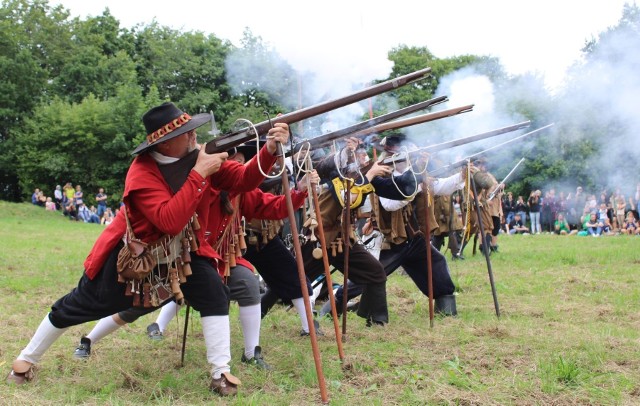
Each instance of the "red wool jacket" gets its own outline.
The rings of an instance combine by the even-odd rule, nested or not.
[[[237,193],[247,192],[257,188],[264,178],[260,171],[255,157],[244,166],[232,160],[224,162],[218,172],[205,179],[194,170],[190,172],[186,181],[177,193],[173,194],[170,187],[164,179],[154,159],[147,153],[135,158],[127,174],[125,182],[124,201],[135,236],[145,242],[153,242],[165,234],[176,235],[186,226],[192,215],[196,212],[201,228],[195,233],[199,241],[205,241],[204,232],[209,229],[210,209],[213,204],[212,193],[217,190],[227,190]],[[112,223],[102,232],[85,261],[84,265],[87,276],[92,279],[97,275],[112,251],[125,234],[126,224],[122,209]],[[222,263],[220,256],[209,244],[201,244],[196,254],[215,260],[219,269]],[[264,146],[260,152],[260,161],[266,172],[277,160]]]

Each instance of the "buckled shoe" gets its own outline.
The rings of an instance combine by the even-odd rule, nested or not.
[[[21,385],[31,381],[35,378],[34,365],[24,361],[15,360],[13,364],[12,369],[6,378],[7,384]],[[24,369],[25,366],[27,371],[21,372],[16,372],[16,368],[17,370]]]
[[[73,356],[78,359],[84,359],[88,358],[91,354],[91,340],[85,336],[83,336],[80,341],[80,342],[79,346],[75,349]]]
[[[324,334],[321,330],[319,324],[317,320],[313,320],[313,323],[315,328],[316,336],[324,336]],[[300,332],[300,336],[303,337],[310,336],[310,332],[309,332],[302,330]]]
[[[221,396],[232,396],[237,395],[238,387],[241,383],[241,381],[229,372],[222,373],[220,378],[216,379],[212,379],[209,389],[213,392]]]
[[[241,362],[258,367],[259,369],[268,370],[272,370],[271,366],[265,362],[261,352],[261,346],[256,346],[254,350],[254,356],[250,359],[243,353],[241,358]]]
[[[161,340],[165,337],[163,337],[163,333],[160,331],[159,326],[156,322],[150,324],[147,328],[147,334],[150,339],[155,340]]]

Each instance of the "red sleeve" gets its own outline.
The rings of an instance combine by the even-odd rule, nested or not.
[[[260,172],[260,167],[264,173],[268,173],[273,165],[276,161],[276,157],[271,154],[265,145],[261,149],[259,154],[244,165],[234,161],[225,161],[218,172],[211,176],[212,185],[218,189],[237,193],[248,192],[258,187],[264,179],[264,175]]]
[[[263,192],[259,189],[255,189],[250,192],[244,194],[241,203],[241,214],[249,221],[253,219],[270,220],[280,220],[288,217],[288,212],[285,195],[275,195]],[[301,208],[308,193],[291,190],[291,196],[294,210]]]

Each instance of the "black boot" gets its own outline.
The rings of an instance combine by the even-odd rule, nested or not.
[[[376,325],[383,325],[389,322],[386,292],[386,282],[369,284],[363,286],[363,291],[357,313],[357,315],[367,320],[367,326]]]
[[[455,295],[444,295],[434,299],[435,303],[434,309],[435,313],[440,314],[444,316],[457,316],[456,302]]]

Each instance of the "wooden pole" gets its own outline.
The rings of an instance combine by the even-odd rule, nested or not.
[[[350,227],[351,229],[350,221],[351,191],[350,193],[351,183],[349,179],[345,177],[345,190],[346,194],[344,200],[345,205],[343,214],[344,216],[342,224],[343,226],[342,237],[344,246],[343,251],[344,258],[343,273],[343,291],[342,314],[342,342],[346,341],[347,333],[347,315],[348,293],[349,254],[350,248]]]
[[[434,328],[434,310],[433,283],[432,266],[431,241],[431,234],[429,218],[430,213],[429,210],[430,205],[429,198],[428,179],[425,173],[423,185],[423,192],[425,203],[425,234],[427,258],[427,275],[429,306],[429,313],[430,327]]]
[[[282,172],[282,186],[288,211],[288,215],[296,259],[297,266],[309,329],[311,343],[322,402],[325,404],[329,403],[325,379],[324,377],[315,328],[313,321],[313,314],[311,308],[306,276],[304,269],[301,246],[298,233],[289,184],[289,180],[286,171]],[[278,152],[281,168],[285,168],[284,157],[282,151],[282,146],[278,142]]]

